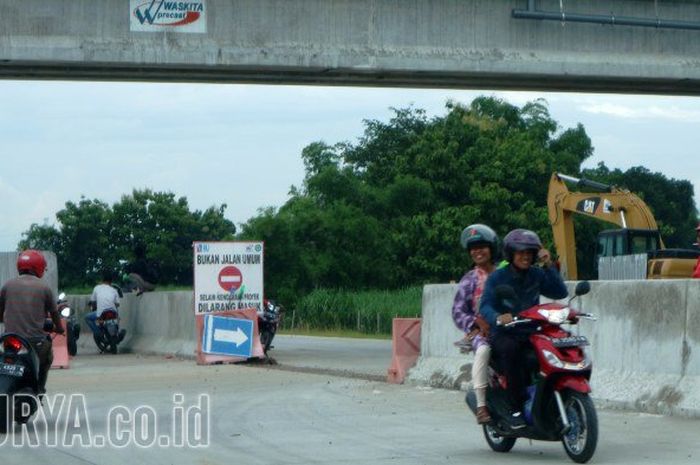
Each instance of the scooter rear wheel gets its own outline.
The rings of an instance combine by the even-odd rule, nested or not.
[[[566,452],[570,459],[577,463],[585,463],[591,459],[594,453],[597,445],[598,431],[598,423],[596,411],[590,396],[576,391],[567,391],[564,395],[564,405],[571,427],[567,433],[562,437],[562,443]]]
[[[37,398],[34,391],[29,388],[22,388],[13,395],[14,417],[15,422],[22,424],[26,424],[38,409]],[[24,410],[23,405],[30,410],[27,412]]]
[[[13,428],[14,420],[14,403],[11,394],[0,395],[0,434],[5,434]]]
[[[484,434],[486,441],[493,451],[504,453],[509,452],[514,446],[516,442],[516,438],[510,437],[506,437],[502,436],[496,432],[494,428],[489,425],[484,425],[483,428]]]
[[[117,354],[118,352],[118,345],[117,338],[118,337],[114,336],[115,337],[109,336],[110,340],[108,349],[111,354]]]
[[[94,340],[97,346],[100,351],[100,353],[105,353],[108,349],[108,344],[104,341],[104,337],[101,333],[100,335],[94,335]]]

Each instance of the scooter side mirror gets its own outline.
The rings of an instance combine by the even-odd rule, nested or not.
[[[66,297],[66,296],[65,292],[61,292],[58,296],[58,300],[61,301],[65,299]]]
[[[587,281],[580,281],[582,282],[578,282],[575,288],[575,295],[577,296],[581,296],[586,294],[590,292],[591,288],[590,283]]]

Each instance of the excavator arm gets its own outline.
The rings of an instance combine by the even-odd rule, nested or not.
[[[548,198],[548,207],[549,219],[552,226],[555,246],[560,260],[562,274],[566,279],[577,280],[577,268],[575,238],[572,214],[579,214],[617,225],[623,228],[658,230],[657,224],[652,213],[646,204],[636,195],[626,190],[589,180],[576,178],[558,173],[553,173],[549,183]],[[564,181],[574,183],[579,187],[585,187],[598,191],[593,193],[570,192]]]

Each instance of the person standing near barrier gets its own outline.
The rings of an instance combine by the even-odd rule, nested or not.
[[[468,251],[474,266],[471,270],[464,275],[459,283],[452,310],[452,317],[455,324],[459,329],[465,332],[465,338],[455,344],[461,348],[474,351],[474,361],[472,367],[472,378],[477,401],[477,412],[476,419],[479,424],[489,423],[491,419],[486,403],[486,390],[488,383],[488,366],[490,355],[490,347],[488,343],[488,326],[479,313],[479,303],[487,278],[496,269],[497,247],[498,239],[496,233],[488,226],[481,224],[473,224],[464,229],[461,235],[461,245]]]
[[[152,261],[147,259],[147,250],[145,244],[139,242],[134,249],[135,260],[126,267],[126,271],[131,282],[135,289],[137,297],[141,295],[145,292],[152,292],[155,288],[159,278],[156,264]]]
[[[7,282],[0,291],[0,321],[5,323],[5,332],[17,334],[27,339],[36,352],[39,360],[39,393],[46,393],[46,384],[49,370],[53,361],[52,340],[46,333],[44,326],[47,315],[51,317],[54,327],[53,331],[59,334],[64,333],[53,292],[45,281],[41,279],[46,270],[47,263],[42,253],[35,250],[25,250],[18,255],[17,264],[18,277]]]
[[[693,278],[700,278],[700,257],[699,257],[696,264],[694,271],[692,275]],[[695,245],[700,248],[700,223],[696,228],[696,241]]]

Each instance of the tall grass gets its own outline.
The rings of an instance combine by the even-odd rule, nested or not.
[[[326,289],[317,289],[301,299],[294,310],[285,316],[284,328],[292,330],[295,328],[325,330],[345,330],[356,331],[367,334],[391,334],[392,319],[396,317],[421,317],[422,286],[417,286],[393,291],[353,291]]]

